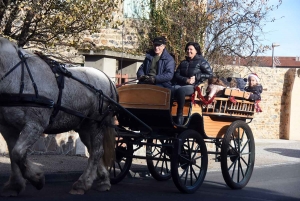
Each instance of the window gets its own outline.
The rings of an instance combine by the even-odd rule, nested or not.
[[[140,19],[144,18],[149,19],[150,7],[150,0],[124,0],[123,4],[124,6],[124,11],[123,13],[125,18],[133,18]]]

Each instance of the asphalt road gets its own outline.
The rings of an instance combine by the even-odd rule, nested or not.
[[[207,201],[205,200],[214,201],[242,201],[293,201],[300,200],[300,193],[299,189],[300,183],[300,163],[291,163],[286,165],[268,165],[255,168],[250,181],[244,189],[240,190],[232,190],[226,186],[220,171],[214,171],[208,172],[205,180],[203,184],[197,192],[193,194],[183,194],[179,192],[171,180],[163,182],[158,182],[151,177],[127,178],[120,182],[119,184],[113,185],[111,191],[107,192],[101,192],[91,189],[86,195],[78,196],[67,194],[71,187],[72,183],[68,182],[50,182],[46,183],[45,187],[40,191],[35,190],[31,185],[28,185],[25,191],[17,198],[6,198],[0,197],[0,200],[27,201],[36,201],[40,200],[47,201],[82,201],[99,201],[103,200],[116,201],[124,200],[125,201],[166,201],[170,200],[175,201],[196,200]]]

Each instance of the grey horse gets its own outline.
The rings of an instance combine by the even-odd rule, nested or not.
[[[82,114],[78,116],[59,110],[54,118],[51,122],[51,116],[56,107],[43,107],[27,105],[22,105],[22,101],[15,106],[0,105],[0,131],[6,141],[8,147],[11,164],[11,173],[8,182],[3,186],[1,196],[16,196],[25,189],[27,180],[38,189],[42,189],[45,183],[45,178],[43,172],[35,165],[27,159],[27,151],[38,139],[43,133],[50,134],[56,134],[73,130],[79,133],[80,138],[87,148],[90,155],[87,166],[80,178],[74,183],[70,192],[72,194],[83,194],[90,189],[95,180],[98,191],[104,191],[109,190],[111,186],[109,175],[107,168],[111,162],[114,156],[115,130],[112,126],[114,120],[113,114],[108,108],[113,107],[112,100],[117,101],[117,93],[115,87],[106,75],[97,69],[85,67],[73,67],[68,69],[69,73],[97,89],[100,89],[100,94],[70,77],[65,77],[64,82],[64,88],[62,91],[60,105],[70,110]],[[43,97],[57,103],[59,94],[59,90],[55,75],[45,61],[38,56],[30,52],[20,48],[8,40],[0,37],[0,104],[1,98],[13,96],[16,100],[19,95],[32,94],[32,98],[36,96],[37,92],[39,97]],[[22,62],[18,65],[20,58],[25,58],[29,71],[22,72]],[[22,83],[22,73],[24,78]],[[11,69],[16,66],[12,72]]]

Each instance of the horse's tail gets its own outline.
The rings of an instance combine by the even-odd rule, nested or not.
[[[114,127],[110,125],[115,125],[116,119],[115,114],[110,114],[106,119],[107,119],[107,121],[105,125],[105,132],[103,146],[104,146],[104,150],[103,161],[105,166],[108,167],[110,166],[115,159],[115,141],[116,131]],[[110,81],[111,86],[111,90],[112,94],[111,93],[111,98],[117,102],[118,102],[118,94],[116,88],[116,86]],[[112,102],[112,108],[115,108],[115,104],[114,106]]]
[[[114,124],[115,119],[114,116],[110,115],[107,117],[108,121],[108,124],[105,125],[104,134],[104,139],[103,144],[104,150],[103,161],[105,166],[108,167],[112,164],[112,161],[114,161],[115,155],[115,139],[116,133],[115,128],[111,127],[110,125]]]

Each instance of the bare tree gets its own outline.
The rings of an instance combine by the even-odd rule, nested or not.
[[[86,31],[93,33],[98,31],[109,24],[112,25],[113,16],[112,13],[118,9],[121,0],[108,1],[106,0],[0,0],[0,20],[1,24],[0,29],[0,34],[17,41],[18,45],[22,47],[30,42],[34,42],[34,44],[50,46],[61,45],[76,47],[79,43],[80,38],[80,34]]]
[[[244,58],[257,55],[271,47],[261,45],[261,39],[264,35],[264,24],[275,20],[273,19],[268,19],[268,14],[275,9],[281,4],[281,0],[278,0],[278,5],[269,5],[268,1],[262,0],[174,0],[170,1],[160,0],[151,0],[149,5],[151,8],[150,19],[146,21],[144,28],[148,34],[149,38],[141,37],[141,50],[145,49],[146,41],[158,35],[165,35],[168,40],[168,49],[175,57],[177,62],[185,57],[184,46],[187,42],[192,41],[199,42],[206,57],[210,62],[214,66],[222,65],[229,56]]]

